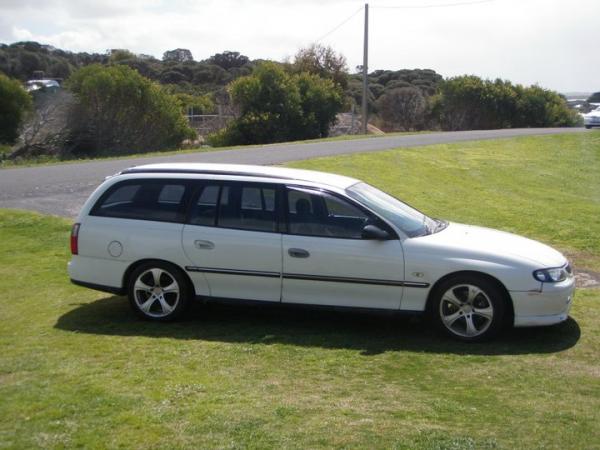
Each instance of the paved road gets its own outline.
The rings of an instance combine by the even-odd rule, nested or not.
[[[408,147],[520,136],[586,132],[583,128],[549,128],[545,129],[520,129],[481,131],[445,132],[426,134],[391,136],[354,140],[262,146],[241,150],[229,150],[201,153],[191,153],[167,156],[98,161],[81,163],[0,170],[0,207],[28,209],[50,214],[73,217],[77,214],[85,200],[97,185],[107,176],[134,165],[162,162],[196,162],[252,164],[275,164],[330,155],[376,151],[400,147]]]

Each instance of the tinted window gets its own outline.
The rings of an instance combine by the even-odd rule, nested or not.
[[[110,194],[103,203],[103,207],[106,208],[114,206],[121,204],[131,203],[140,188],[140,184],[135,185],[123,185],[114,190]]]
[[[272,232],[277,231],[276,202],[276,189],[262,185],[235,183],[237,184],[207,185],[202,188],[196,201],[194,201],[190,217],[190,224],[247,230]]]
[[[159,203],[172,203],[179,204],[182,198],[185,191],[185,186],[181,185],[165,185],[161,191],[158,200]]]
[[[94,207],[91,214],[99,216],[133,219],[178,222],[182,220],[185,206],[184,200],[187,187],[185,183],[180,183],[170,180],[141,180],[134,182],[126,182],[120,183],[111,188],[99,201]]]
[[[195,225],[214,226],[216,219],[217,204],[220,186],[216,185],[207,185],[200,188],[200,191],[197,199],[192,208],[190,218],[190,223]]]
[[[272,232],[277,231],[277,222],[275,212],[275,200],[276,190],[273,188],[251,185],[235,184],[222,187],[222,190],[217,223],[219,227]]]
[[[363,226],[370,220],[369,216],[361,210],[350,203],[332,195],[322,192],[306,190],[294,190],[288,190],[288,221],[290,229],[290,233],[295,234],[328,237],[356,239],[361,239]]]

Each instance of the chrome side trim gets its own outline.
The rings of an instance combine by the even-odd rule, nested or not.
[[[426,288],[430,286],[430,283],[420,282],[403,281],[348,277],[327,276],[303,274],[285,273],[262,271],[215,268],[210,268],[191,266],[186,266],[186,270],[190,272],[199,272],[221,274],[264,277],[277,278],[282,276],[285,279],[345,283],[391,286],[397,286],[417,288]]]

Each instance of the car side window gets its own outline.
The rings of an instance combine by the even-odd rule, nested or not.
[[[201,186],[196,201],[193,202],[190,214],[189,223],[195,225],[210,226],[214,226],[216,222],[217,205],[220,187],[219,185],[207,184],[208,185]]]
[[[289,227],[290,234],[352,239],[361,239],[364,226],[371,220],[370,216],[352,204],[338,197],[325,192],[291,188],[287,192],[287,216]]]
[[[90,214],[96,216],[130,219],[172,222],[182,222],[184,214],[186,194],[189,189],[187,183],[174,180],[138,180],[134,181],[127,181],[114,185],[106,194],[102,196],[93,208]]]
[[[274,187],[250,183],[225,183],[223,184],[208,184],[201,187],[197,199],[193,202],[188,223],[195,225],[210,226],[256,231],[277,232],[276,199],[277,189]]]
[[[220,201],[218,215],[217,226],[221,227],[256,231],[277,232],[277,221],[275,204],[276,190],[274,187],[270,187],[252,184],[235,183],[227,186],[223,186]]]

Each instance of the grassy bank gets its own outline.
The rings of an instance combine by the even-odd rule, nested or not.
[[[124,299],[72,286],[67,279],[69,221],[20,211],[0,210],[0,448],[255,448],[513,449],[517,448],[594,449],[600,441],[600,289],[578,290],[570,320],[550,328],[513,330],[491,343],[468,345],[437,336],[419,320],[351,314],[196,305],[185,320],[172,324],[155,324],[137,320]],[[541,239],[569,252],[580,266],[600,268],[599,203],[600,135],[582,135],[527,138],[402,150],[308,161],[292,165],[358,176],[392,192],[434,216],[498,227]]]

